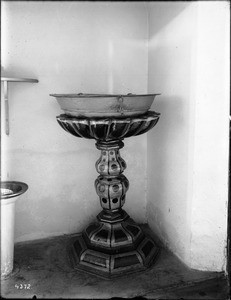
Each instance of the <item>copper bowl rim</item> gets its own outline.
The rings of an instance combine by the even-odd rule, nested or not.
[[[114,97],[118,98],[127,97],[135,97],[154,96],[161,95],[160,93],[150,94],[131,94],[133,93],[125,94],[92,94],[84,93],[80,93],[78,94],[50,94],[50,96],[57,97],[77,98],[97,98]]]

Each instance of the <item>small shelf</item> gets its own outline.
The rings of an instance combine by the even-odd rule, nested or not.
[[[1,81],[16,82],[29,82],[38,83],[38,80],[37,79],[21,78],[5,77],[1,77]]]
[[[36,79],[23,78],[7,77],[1,77],[1,81],[3,82],[3,93],[4,97],[5,111],[5,129],[6,135],[9,135],[9,111],[8,94],[8,82],[25,82],[34,83],[38,83],[38,80]]]

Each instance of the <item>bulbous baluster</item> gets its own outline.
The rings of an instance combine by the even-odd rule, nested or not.
[[[126,168],[126,164],[124,160],[121,157],[118,149],[110,149],[106,150],[101,150],[101,155],[99,159],[97,160],[96,165],[96,169],[98,173],[104,176],[113,176],[121,174]]]
[[[121,173],[121,175],[115,178],[109,178],[100,176],[96,179],[95,184],[96,191],[100,199],[100,203],[103,209],[110,210],[114,210],[119,209],[124,205],[125,201],[125,195],[128,189],[129,185],[128,179],[123,175]]]
[[[120,209],[124,205],[125,201],[125,195],[129,187],[129,182],[127,178],[122,174],[126,167],[126,162],[120,157],[119,149],[123,147],[123,143],[120,141],[116,141],[107,144],[98,142],[96,143],[96,147],[101,150],[101,154],[100,158],[96,161],[96,169],[100,176],[96,179],[95,184],[96,191],[100,199],[100,204],[104,210],[112,211]]]

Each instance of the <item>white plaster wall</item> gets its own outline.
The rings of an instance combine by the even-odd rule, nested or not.
[[[94,141],[75,138],[64,131],[57,123],[56,117],[61,111],[55,99],[49,96],[50,93],[145,93],[147,86],[147,21],[144,3],[108,2],[74,2],[20,1],[18,2],[2,2],[2,76],[11,77],[37,78],[40,83],[9,83],[10,127],[10,135],[6,136],[4,130],[4,122],[2,122],[2,171],[1,180],[15,180],[26,182],[30,189],[16,202],[16,241],[24,241],[62,234],[80,232],[101,210],[98,198],[94,189],[94,181],[98,175],[95,169],[95,162],[100,154],[94,145]],[[146,222],[146,135],[127,139],[121,153],[128,166],[124,173],[131,182],[124,208],[138,222]]]
[[[225,270],[226,266],[227,226],[228,198],[228,189],[229,125],[230,85],[230,20],[228,3],[207,4],[202,2],[198,8],[198,18],[197,29],[198,33],[197,46],[198,51],[196,65],[196,82],[195,97],[196,101],[195,108],[195,127],[193,183],[193,199],[191,215],[191,226],[192,228],[190,262],[193,268],[199,268],[215,270]]]
[[[161,92],[162,96],[157,99],[156,104],[153,108],[162,114],[159,123],[156,128],[148,133],[148,188],[147,201],[148,223],[168,247],[190,267],[203,270],[220,271],[225,269],[226,260],[227,226],[228,177],[229,105],[229,12],[227,2],[196,2],[192,3],[182,2],[150,3],[149,12],[149,55],[148,92]]]

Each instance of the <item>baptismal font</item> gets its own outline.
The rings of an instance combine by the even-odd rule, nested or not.
[[[146,133],[156,125],[161,114],[149,110],[154,99],[158,94],[139,95],[129,94],[125,95],[89,94],[83,94],[52,94],[57,100],[61,108],[65,113],[57,117],[58,123],[64,130],[77,137],[97,140],[95,146],[100,152],[100,156],[95,165],[99,175],[95,181],[95,186],[96,192],[99,197],[100,203],[102,210],[97,216],[95,221],[87,226],[80,235],[75,236],[72,240],[68,249],[70,258],[74,268],[108,278],[111,278],[138,271],[144,270],[151,266],[157,256],[159,249],[152,237],[148,235],[141,228],[122,208],[125,202],[127,192],[129,188],[129,182],[123,173],[126,168],[126,163],[120,155],[120,149],[124,147],[124,139]]]

